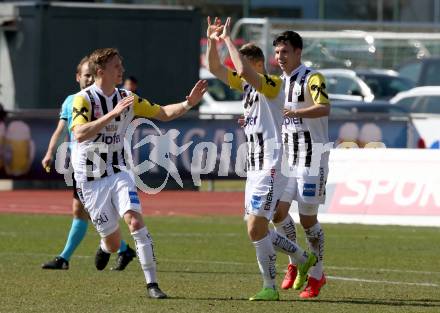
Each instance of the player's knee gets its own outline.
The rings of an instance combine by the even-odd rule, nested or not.
[[[312,227],[318,223],[317,216],[318,215],[304,215],[300,214],[300,222],[302,226],[304,229],[308,229],[308,228]]]
[[[251,241],[257,241],[263,238],[261,235],[261,233],[258,229],[254,228],[249,228],[248,231],[248,235]]]
[[[248,225],[248,235],[251,241],[258,241],[262,239],[267,235],[268,229],[267,227],[264,227],[258,223],[251,223],[249,224]]]
[[[318,212],[319,204],[312,204],[301,202],[298,203],[298,208],[300,220],[301,225],[305,228],[309,228],[315,225],[318,221],[317,216]]]
[[[129,226],[131,231],[135,231],[140,229],[144,226],[143,222],[139,221],[141,220],[136,219],[132,219],[130,224]]]
[[[290,206],[290,203],[286,202],[279,202],[275,213],[273,219],[272,218],[273,223],[279,223],[283,221],[284,221],[288,214]]]
[[[142,215],[136,212],[130,211],[129,211],[124,215],[124,219],[128,226],[130,230],[130,232],[133,232],[138,230],[144,227],[145,225],[143,221]]]

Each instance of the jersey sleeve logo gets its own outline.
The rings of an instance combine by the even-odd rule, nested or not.
[[[74,115],[73,119],[74,121],[77,117],[81,116],[88,122],[89,120],[86,114],[88,111],[88,109],[84,107],[82,107],[79,111],[78,109],[74,107],[73,110]]]
[[[314,97],[315,102],[321,95],[327,99],[328,99],[328,96],[325,91],[326,88],[325,83],[322,82],[320,86],[316,85],[312,85],[311,88],[312,92],[316,93]]]
[[[266,85],[267,84],[273,87],[276,87],[276,85],[275,81],[271,79],[268,75],[265,74],[264,76],[266,81]]]

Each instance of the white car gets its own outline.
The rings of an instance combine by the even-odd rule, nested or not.
[[[440,148],[440,134],[438,131],[438,125],[440,125],[440,86],[425,86],[423,87],[418,87],[399,93],[390,100],[391,103],[404,109],[410,112],[414,125],[423,140],[426,147],[429,148]]]
[[[244,110],[241,101],[242,96],[241,93],[231,88],[218,79],[205,68],[200,68],[200,78],[208,81],[208,90],[203,97],[203,102],[199,107],[199,113],[202,118],[223,118],[227,119],[235,115],[242,115]]]
[[[326,76],[327,84],[327,89],[330,95],[330,99],[341,100],[352,100],[356,101],[361,100],[365,102],[370,102],[373,100],[388,100],[400,92],[410,89],[414,87],[414,83],[406,78],[400,77],[398,72],[392,70],[382,69],[358,69],[354,70],[342,69],[324,69],[320,71]]]
[[[332,100],[358,101],[371,102],[374,98],[374,94],[368,86],[362,79],[357,76],[355,71],[346,69],[322,69],[318,71],[323,74],[326,80],[326,88],[329,94],[329,98]]]
[[[391,103],[399,106],[405,108],[408,112],[412,113],[435,114],[440,114],[440,86],[424,86],[422,87],[418,87],[405,91],[399,93],[390,100]]]

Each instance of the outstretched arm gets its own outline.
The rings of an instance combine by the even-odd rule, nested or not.
[[[207,89],[207,81],[203,80],[199,80],[195,85],[188,96],[186,96],[186,101],[178,103],[172,104],[167,105],[160,108],[158,112],[154,117],[156,119],[162,121],[170,121],[175,119],[183,115],[189,110],[200,102],[203,96]]]
[[[223,31],[219,38],[223,39],[228,49],[231,58],[237,72],[239,76],[243,78],[257,90],[261,91],[262,87],[262,83],[261,76],[253,68],[249,61],[239,53],[238,49],[235,46],[230,36],[230,27],[231,19],[232,18],[228,17],[223,27]]]

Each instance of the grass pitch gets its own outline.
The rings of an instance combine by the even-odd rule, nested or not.
[[[388,227],[349,225],[324,225],[326,233],[326,252],[325,265],[328,281],[318,298],[306,301],[299,299],[297,291],[280,291],[281,302],[248,302],[248,298],[262,287],[253,247],[247,238],[243,221],[238,217],[223,217],[215,216],[191,218],[175,217],[145,217],[146,222],[155,242],[156,254],[158,258],[158,275],[161,287],[172,298],[165,300],[152,300],[146,297],[143,277],[137,259],[123,272],[112,272],[108,269],[100,273],[94,268],[93,259],[99,239],[91,224],[85,240],[72,257],[69,271],[44,271],[39,266],[61,252],[72,219],[68,216],[32,215],[13,215],[1,214],[0,222],[0,312],[191,312],[368,312],[440,312],[440,231],[434,228]],[[287,258],[278,253],[278,283],[282,278]],[[133,246],[133,242],[123,224],[124,238]],[[305,246],[302,230],[298,226],[299,242]],[[108,268],[113,264],[116,257],[112,257]]]

